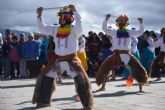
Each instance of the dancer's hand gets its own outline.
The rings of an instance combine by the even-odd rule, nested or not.
[[[69,7],[71,11],[76,11],[75,6],[70,4],[68,7]]]
[[[43,7],[39,7],[39,9],[38,7],[36,11],[38,15],[37,16],[38,18],[41,17],[43,11]]]
[[[42,66],[41,70],[40,68],[41,73],[44,73],[48,72],[48,67],[44,66]]]
[[[56,79],[56,83],[58,84],[62,84],[62,80],[61,76],[58,76]]]
[[[111,14],[106,14],[106,20],[108,20],[111,16]]]
[[[144,21],[143,18],[138,18],[139,23],[142,24],[143,24]]]

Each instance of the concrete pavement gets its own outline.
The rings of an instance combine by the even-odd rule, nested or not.
[[[115,81],[111,81],[107,82],[106,89],[106,91],[96,92],[93,93],[94,97],[94,106],[93,110],[165,110],[165,77],[162,77],[162,80],[157,82],[153,81],[155,79],[149,79],[150,83],[149,85],[145,85],[144,88],[145,93],[139,93],[137,84],[134,80],[134,85],[130,88],[128,89],[125,84],[125,81],[119,78]],[[31,102],[32,97],[34,89],[35,81],[35,79],[19,79],[15,80],[10,80],[0,81],[0,110],[32,110],[36,109],[35,106]],[[74,79],[63,79],[63,85],[58,85],[56,90],[52,98],[52,106],[50,107],[43,108],[40,110],[81,110],[82,106],[80,102],[76,101],[74,97],[76,93],[75,92],[75,86],[73,80]],[[94,78],[90,78],[90,79],[92,83],[92,90],[95,91],[99,88],[96,84]]]

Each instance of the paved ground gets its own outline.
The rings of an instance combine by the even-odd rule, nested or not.
[[[123,80],[118,79],[117,81],[110,81],[107,83],[106,90],[101,92],[93,93],[94,97],[94,106],[93,110],[165,110],[165,77],[163,77],[161,81],[156,81],[158,82],[152,81],[155,79],[150,79],[150,84],[145,86],[144,87],[145,92],[143,93],[139,93],[137,84],[134,82],[134,86],[128,89],[125,85],[125,81]],[[34,105],[31,102],[33,92],[35,83],[35,79],[20,79],[18,80],[12,80],[0,81],[0,110],[31,110],[36,109]],[[80,110],[82,109],[82,105],[74,99],[75,93],[75,87],[73,81],[73,79],[63,79],[63,85],[61,86],[57,86],[57,90],[56,91],[53,95],[52,103],[52,107],[42,108],[42,110]],[[92,90],[95,91],[99,88],[98,87],[95,82],[96,81],[92,78],[91,77],[92,86]]]

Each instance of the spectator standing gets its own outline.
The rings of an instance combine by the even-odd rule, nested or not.
[[[5,72],[4,76],[5,74],[5,79],[10,79],[10,73],[11,75],[10,71],[10,67],[9,54],[10,45],[11,41],[11,37],[12,37],[10,29],[6,29],[5,32],[5,38],[4,43],[2,49],[3,47],[4,55],[4,74]]]
[[[39,53],[38,54],[39,50],[38,45],[36,41],[32,40],[34,39],[34,34],[32,33],[30,33],[28,37],[28,42],[27,40],[24,44],[23,53],[23,55],[26,61],[27,69],[28,73],[28,77],[33,78],[31,77],[36,77],[38,73],[36,73],[36,67],[37,69],[36,64],[36,60],[38,59]]]
[[[26,78],[27,76],[26,62],[24,58],[23,53],[24,49],[23,51],[24,47],[25,39],[25,34],[23,33],[20,34],[19,45],[19,53],[21,58],[20,61],[20,78]]]
[[[3,49],[2,46],[3,48],[3,43],[2,34],[0,32],[0,78],[3,74],[4,68],[4,54]]]
[[[14,35],[13,37],[12,35],[12,40],[10,44],[9,50],[9,54],[10,66],[11,78],[17,78],[15,77],[19,78],[20,76],[20,69],[19,65],[20,57],[19,50],[18,45],[19,47],[18,43],[18,39],[16,35]],[[15,73],[16,72],[18,73]]]

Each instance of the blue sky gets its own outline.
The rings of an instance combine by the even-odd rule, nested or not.
[[[36,23],[36,8],[41,6],[44,7],[52,7],[65,6],[70,4],[74,4],[76,7],[82,18],[83,28],[83,33],[86,34],[91,30],[96,32],[97,33],[101,31],[102,31],[101,26],[103,21],[105,17],[105,14],[110,13],[115,16],[117,16],[121,14],[126,14],[131,18],[129,27],[131,28],[133,27],[138,28],[138,22],[136,18],[141,17],[145,18],[144,19],[145,25],[145,29],[152,30],[159,32],[160,28],[164,26],[165,26],[165,10],[164,3],[165,5],[165,0],[1,0],[0,3],[0,28],[9,28],[18,30],[31,32],[38,31]],[[58,18],[56,14],[58,10],[51,10],[47,11],[44,11],[43,15],[44,17],[45,22],[50,25],[55,24],[53,23],[58,23]],[[109,22],[109,26],[111,26],[115,29],[115,17],[112,17]]]

